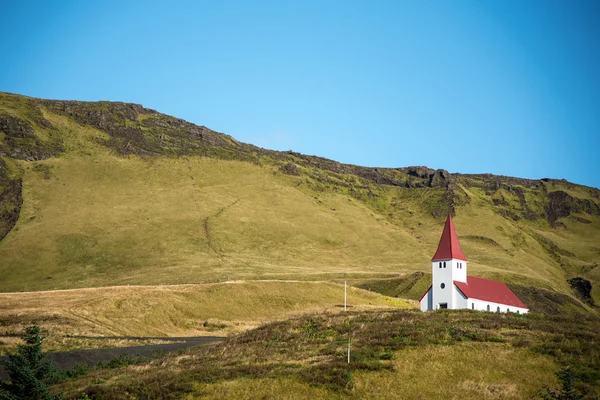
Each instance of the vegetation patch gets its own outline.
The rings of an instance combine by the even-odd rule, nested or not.
[[[525,286],[513,284],[508,284],[509,287],[521,301],[525,303],[531,312],[536,313],[550,315],[572,315],[589,314],[590,311],[585,308],[581,303],[569,296],[562,293],[533,286]]]
[[[413,300],[419,300],[427,290],[431,283],[431,273],[416,272],[401,277],[390,279],[383,279],[369,280],[352,284],[355,285],[354,286],[382,294],[386,296],[407,298]]]
[[[483,236],[472,235],[462,236],[463,239],[470,240],[483,243],[494,246],[501,247],[496,241],[490,238]]]
[[[99,371],[82,378],[60,384],[53,390],[66,392],[68,398],[75,398],[83,392],[102,398],[126,398],[124,394],[138,397],[177,396],[200,394],[194,389],[241,379],[291,379],[325,389],[335,396],[350,397],[360,392],[365,373],[381,376],[391,373],[396,373],[405,352],[414,350],[421,353],[437,346],[474,346],[475,354],[484,349],[513,352],[516,356],[503,357],[516,363],[508,368],[517,371],[531,360],[549,357],[559,366],[573,365],[577,389],[583,393],[597,394],[599,389],[600,369],[600,319],[593,317],[578,317],[502,314],[465,310],[424,313],[416,311],[390,311],[350,312],[339,314],[318,314],[268,324],[213,345],[200,347],[147,364],[144,368],[131,367],[112,371]],[[516,388],[512,398],[527,397],[536,393],[544,384],[553,384],[553,380],[522,382],[523,387]],[[452,372],[453,358],[430,358],[436,369]],[[469,380],[454,376],[458,384],[449,388],[448,397],[460,393],[461,385],[470,385]],[[403,385],[418,385],[423,374],[412,376],[413,382],[405,381],[396,384],[399,391]],[[350,364],[347,363],[348,340],[351,347]],[[513,381],[509,378],[499,383],[507,384]],[[170,388],[167,393],[162,387]],[[491,379],[490,375],[481,379]]]

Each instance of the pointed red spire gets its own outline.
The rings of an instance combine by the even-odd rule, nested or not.
[[[452,219],[450,213],[448,215],[441,238],[436,252],[432,259],[432,261],[447,259],[451,259],[452,258],[467,261],[467,260],[463,253],[459,243]]]

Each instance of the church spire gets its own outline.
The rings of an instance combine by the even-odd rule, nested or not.
[[[432,259],[432,261],[448,259],[457,259],[467,261],[467,260],[463,253],[459,243],[452,219],[450,213],[448,215],[441,238],[436,252]]]

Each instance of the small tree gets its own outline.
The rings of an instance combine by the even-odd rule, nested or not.
[[[25,329],[25,334],[21,337],[25,344],[20,344],[16,354],[8,354],[8,359],[3,362],[4,366],[8,373],[11,382],[0,382],[0,400],[50,400],[59,399],[59,396],[54,396],[49,392],[48,384],[55,371],[53,364],[46,358],[46,354],[42,350],[42,345],[44,338],[40,333],[40,328],[35,324]]]
[[[551,390],[547,386],[544,391],[540,390],[538,393],[541,398],[545,400],[595,400],[595,397],[587,397],[580,393],[580,391],[575,388],[575,375],[571,367],[567,367],[555,373],[557,376],[562,386],[557,390]]]

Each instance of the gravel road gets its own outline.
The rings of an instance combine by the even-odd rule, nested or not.
[[[48,353],[47,357],[52,361],[57,368],[62,369],[69,369],[80,363],[85,362],[90,366],[95,366],[101,361],[105,363],[124,354],[133,356],[138,355],[142,357],[148,357],[160,352],[171,352],[186,348],[225,339],[222,337],[214,336],[192,337],[136,337],[112,336],[110,337],[86,337],[84,338],[103,339],[122,339],[145,340],[157,339],[163,341],[170,341],[170,343],[155,345],[123,347],[115,348],[107,348]],[[0,380],[7,380],[8,376],[2,365],[0,365]],[[4,356],[0,360],[4,360],[8,357]]]

